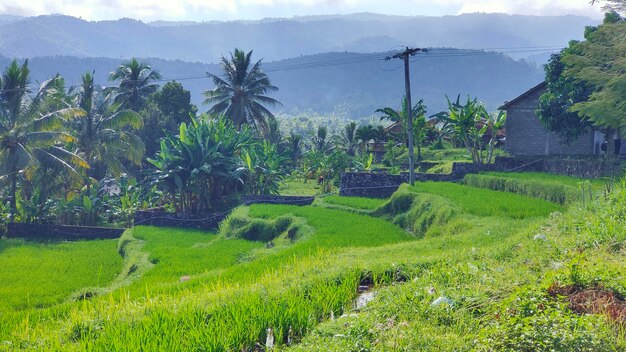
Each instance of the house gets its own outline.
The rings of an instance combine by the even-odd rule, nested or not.
[[[536,115],[540,97],[546,90],[546,83],[542,82],[511,101],[507,102],[498,109],[507,111],[507,119],[505,123],[506,136],[505,149],[508,153],[518,156],[538,156],[559,155],[563,156],[586,155],[596,155],[601,153],[601,146],[604,140],[604,134],[598,131],[594,131],[581,136],[570,144],[563,144],[559,136],[548,131]]]

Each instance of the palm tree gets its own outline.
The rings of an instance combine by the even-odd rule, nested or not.
[[[72,108],[57,109],[53,111],[48,110],[49,97],[58,92],[53,89],[58,86],[58,76],[43,83],[33,97],[29,96],[30,73],[27,59],[22,65],[18,65],[17,61],[13,60],[11,64],[5,69],[0,78],[0,181],[9,182],[10,204],[10,221],[13,222],[16,211],[16,198],[18,178],[30,169],[29,175],[40,165],[57,165],[66,171],[67,175],[75,179],[80,177],[75,167],[88,167],[87,163],[75,154],[63,149],[60,143],[71,142],[75,139],[62,129],[67,121],[83,114],[80,109]]]
[[[120,105],[116,103],[111,103],[111,95],[97,89],[94,85],[94,73],[87,73],[82,76],[82,84],[79,92],[76,97],[78,106],[85,111],[85,117],[76,121],[75,129],[78,140],[77,145],[79,151],[94,168],[88,172],[88,177],[93,177],[100,167],[104,167],[103,171],[117,176],[126,171],[122,159],[128,160],[136,165],[140,165],[145,151],[145,146],[139,137],[132,133],[132,129],[137,130],[143,126],[143,121],[140,115],[129,109],[120,109]]]
[[[314,147],[314,150],[319,152],[324,153],[328,152],[332,147],[327,138],[328,130],[326,126],[319,126],[316,133],[312,138],[312,142]]]
[[[357,128],[357,124],[353,121],[345,125],[343,129],[339,138],[339,142],[348,155],[355,156],[355,149],[358,143],[357,134],[356,135]]]
[[[426,115],[426,106],[421,98],[411,109],[413,129],[413,137],[418,150],[417,160],[421,160],[421,145],[423,142],[425,136],[426,120],[425,113]],[[398,111],[392,108],[387,107],[375,111],[384,115],[380,117],[381,120],[386,119],[402,125],[403,136],[402,138],[405,143],[408,141],[408,102],[406,96],[402,99],[402,110]]]
[[[113,81],[119,81],[119,86],[112,89],[116,94],[115,99],[115,103],[119,104],[122,109],[129,109],[138,112],[144,105],[146,98],[151,94],[157,91],[158,85],[154,82],[162,78],[159,72],[152,70],[151,66],[134,58],[129,61],[123,63],[117,67],[115,71],[111,72],[109,78]]]
[[[290,134],[286,139],[287,143],[287,147],[288,153],[291,159],[292,164],[294,167],[298,165],[298,162],[302,156],[303,140],[302,136],[297,134],[291,129]]]
[[[230,119],[239,130],[243,124],[249,124],[265,135],[268,130],[268,119],[274,116],[264,105],[283,105],[276,100],[266,95],[279,89],[272,85],[266,74],[261,71],[261,59],[250,67],[252,51],[247,53],[236,48],[229,59],[222,56],[220,64],[223,71],[223,79],[213,74],[208,74],[213,80],[215,88],[203,93],[206,97],[204,104],[213,104],[209,110],[210,114],[224,115]]]

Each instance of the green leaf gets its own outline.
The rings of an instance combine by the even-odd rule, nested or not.
[[[83,206],[86,211],[87,212],[91,212],[93,205],[91,200],[87,195],[83,196]]]

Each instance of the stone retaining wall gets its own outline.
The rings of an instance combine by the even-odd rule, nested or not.
[[[589,159],[547,159],[527,157],[522,158],[506,157],[496,157],[495,162],[489,165],[480,165],[464,162],[454,162],[451,174],[433,174],[415,173],[415,181],[453,182],[460,181],[468,174],[484,171],[511,172],[543,172],[585,178],[595,178],[620,174],[622,170],[621,164],[617,162],[607,162],[603,160]],[[392,195],[402,183],[408,183],[408,172],[398,175],[363,173],[343,173],[340,179],[340,196],[354,196],[376,198],[386,198]]]
[[[140,225],[162,227],[175,227],[184,228],[207,229],[214,229],[218,228],[219,224],[230,212],[218,213],[211,214],[209,213],[197,216],[193,216],[185,214],[160,211],[144,210],[140,211],[136,211],[134,215],[134,226]]]
[[[112,239],[119,238],[125,229],[117,228],[93,227],[69,226],[61,225],[43,224],[9,223],[7,226],[7,232],[6,236],[10,238],[21,238],[37,240],[48,240],[52,241],[59,240],[83,240],[106,239]]]
[[[252,204],[281,204],[301,206],[311,205],[315,198],[306,196],[290,196],[268,195],[260,195],[258,196],[247,196],[243,198],[243,204],[249,205]]]
[[[226,218],[230,213],[232,209],[221,213],[209,213],[195,216],[184,214],[152,210],[136,211],[134,215],[134,225],[140,225],[163,227],[174,227],[204,229],[217,229],[220,222]],[[264,195],[260,196],[245,196],[242,201],[243,205],[260,204],[283,204],[301,206],[310,205],[314,201],[314,197],[297,196],[285,196]]]

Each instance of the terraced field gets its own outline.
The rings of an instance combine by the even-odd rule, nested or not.
[[[626,233],[626,189],[623,184],[583,205],[575,201],[564,205],[518,194],[456,184],[426,183],[402,187],[388,200],[333,197],[320,197],[312,207],[257,205],[237,208],[215,233],[141,226],[127,230],[120,240],[45,244],[0,239],[0,263],[5,268],[0,275],[0,350],[195,351],[254,351],[267,349],[307,351],[522,350],[620,350],[626,348],[620,314],[626,290],[623,268]],[[547,182],[538,175],[537,183]]]

